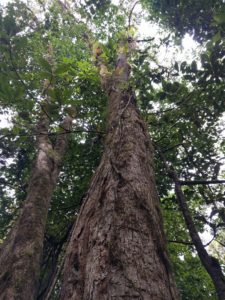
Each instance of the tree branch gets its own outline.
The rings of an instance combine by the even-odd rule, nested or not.
[[[77,133],[94,133],[98,135],[102,135],[107,133],[104,131],[87,130],[83,129],[73,130],[69,130],[63,129],[67,131],[59,132],[54,132],[44,133],[44,132],[29,134],[15,134],[11,133],[4,135],[1,138],[0,136],[0,141],[5,138],[10,137],[12,138],[17,137],[31,137],[43,135],[54,136],[62,135],[66,134]]]
[[[154,37],[152,38],[139,40],[136,40],[137,43],[144,42],[150,42],[154,40],[155,38]]]
[[[172,240],[168,240],[169,243],[176,243],[185,245],[189,245],[193,246],[194,244],[191,242],[186,241]]]
[[[221,242],[216,239],[214,240],[222,246],[225,247],[225,244]]]
[[[131,21],[133,12],[135,7],[139,2],[140,1],[136,1],[131,9],[129,16],[128,23],[128,31],[130,29],[131,25]]]
[[[225,180],[201,180],[185,181],[179,180],[179,183],[182,185],[186,185],[188,186],[195,185],[204,184],[202,185],[213,184],[225,184]]]

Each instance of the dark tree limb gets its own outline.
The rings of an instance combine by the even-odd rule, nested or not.
[[[15,134],[11,133],[0,136],[0,140],[4,139],[5,138],[25,137],[32,137],[42,135],[55,136],[68,134],[75,133],[94,133],[98,135],[102,135],[107,133],[104,131],[87,130],[83,129],[78,129],[76,130],[69,130],[62,132],[50,132],[46,133],[42,132],[41,133],[23,134]]]
[[[187,245],[192,246],[195,245],[191,242],[187,241],[173,240],[168,240],[169,243],[173,243]]]
[[[179,184],[181,185],[185,185],[189,186],[194,185],[198,185],[202,184],[204,185],[213,184],[224,184],[225,182],[225,180],[201,180],[185,181],[179,180]]]
[[[135,2],[130,12],[128,22],[128,31],[130,29],[131,25],[131,21],[133,12],[135,7],[139,2],[139,0]]]
[[[139,40],[136,40],[137,43],[144,42],[150,42],[154,40],[155,38],[154,37],[152,38]]]
[[[219,263],[216,258],[209,255],[204,246],[199,235],[188,207],[185,196],[182,190],[180,180],[179,180],[176,172],[173,167],[170,167],[161,151],[158,152],[165,166],[167,172],[170,178],[174,181],[175,187],[175,192],[180,209],[182,213],[192,241],[195,247],[201,262],[210,276],[214,284],[219,300],[225,300],[225,278],[223,274]]]

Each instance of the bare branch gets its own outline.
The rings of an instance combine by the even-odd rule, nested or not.
[[[137,43],[146,42],[150,42],[154,40],[155,38],[154,37],[152,38],[139,40],[136,40]]]
[[[103,135],[107,133],[104,131],[87,130],[83,129],[73,130],[67,130],[66,128],[62,128],[66,131],[60,132],[52,132],[46,133],[40,132],[42,133],[24,134],[14,134],[12,133],[6,134],[0,137],[0,141],[4,139],[5,138],[25,137],[31,137],[43,135],[54,136],[62,135],[66,134],[77,133],[94,133],[98,135]]]
[[[201,180],[185,181],[179,180],[179,183],[182,185],[187,185],[187,186],[205,184],[205,185],[210,184],[225,184],[225,180]]]
[[[225,244],[221,242],[216,239],[214,240],[222,246],[225,247]]]
[[[136,1],[131,9],[129,16],[128,23],[128,31],[130,29],[131,25],[131,21],[133,12],[135,7],[139,2],[140,1]]]
[[[189,245],[193,246],[194,244],[191,242],[186,241],[174,240],[168,240],[169,243],[176,243],[185,245]]]

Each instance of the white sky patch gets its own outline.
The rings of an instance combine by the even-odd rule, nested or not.
[[[204,226],[204,231],[203,233],[199,233],[199,235],[204,245],[208,244],[212,239],[213,235],[212,236],[211,228],[207,225]]]
[[[166,66],[170,66],[175,60],[178,62],[186,61],[190,63],[194,60],[201,50],[201,46],[195,41],[191,35],[185,34],[181,42],[181,45],[177,46],[174,44],[169,46],[165,44],[164,45],[160,43],[160,39],[167,37],[172,33],[159,25],[159,24],[148,21],[146,16],[141,5],[142,4],[136,4],[133,12],[133,16],[131,19],[131,26],[132,24],[132,19],[136,19],[139,24],[137,28],[137,35],[142,39],[151,37],[155,39],[151,42],[153,43],[161,44],[158,49],[156,56],[159,62]],[[117,0],[113,0],[113,3],[117,5],[121,1]],[[136,14],[139,18],[134,18]],[[131,9],[134,7],[130,4]]]
[[[1,0],[0,3],[0,5],[5,6],[9,3],[14,1],[10,0]]]
[[[10,127],[11,123],[11,118],[10,114],[1,114],[0,117],[0,128]]]

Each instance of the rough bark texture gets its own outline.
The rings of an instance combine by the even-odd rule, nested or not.
[[[186,202],[185,196],[181,188],[181,184],[175,171],[170,171],[170,175],[173,179],[175,184],[175,191],[179,205],[184,217],[184,219],[193,243],[197,251],[199,257],[203,265],[210,276],[214,284],[219,300],[225,300],[225,278],[222,272],[219,262],[214,257],[210,256],[204,247],[197,231],[193,220]]]
[[[64,253],[69,241],[69,237],[71,236],[72,228],[74,227],[74,223],[72,222],[69,226],[66,233],[57,245],[53,252],[52,259],[51,263],[47,266],[49,267],[49,272],[43,276],[39,283],[38,293],[37,300],[47,300],[51,299],[51,297],[52,293],[61,273],[63,268],[65,257],[60,254]],[[42,262],[42,268],[43,266],[44,261]]]
[[[173,279],[166,249],[166,240],[164,235],[159,203],[154,176],[153,165],[153,151],[146,127],[142,120],[136,107],[135,98],[132,92],[128,90],[129,66],[124,55],[120,55],[113,80],[113,85],[109,94],[108,131],[105,146],[105,150],[100,164],[92,180],[91,185],[83,204],[67,250],[64,271],[63,284],[61,294],[61,299],[80,300],[135,299],[156,300],[160,299],[164,300],[179,299]]]
[[[37,140],[38,154],[32,170],[26,199],[18,219],[8,238],[1,247],[0,252],[0,299],[32,300],[36,298],[36,292],[38,285],[40,265],[42,253],[45,226],[50,202],[59,172],[61,162],[67,146],[67,135],[63,134],[58,136],[56,143],[54,148],[48,137],[48,119],[43,115],[37,127],[38,136]],[[67,130],[71,125],[71,117],[66,117],[62,126]]]

